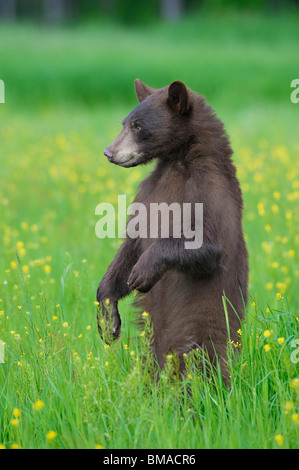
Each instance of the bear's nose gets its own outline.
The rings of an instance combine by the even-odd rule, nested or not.
[[[113,154],[109,148],[108,146],[104,151],[104,155],[108,158],[109,161],[112,161],[113,155]]]

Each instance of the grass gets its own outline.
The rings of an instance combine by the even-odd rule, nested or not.
[[[299,380],[295,341],[299,330],[298,271],[298,220],[299,175],[298,106],[290,102],[290,82],[296,75],[295,63],[298,16],[278,18],[245,17],[188,19],[176,26],[156,25],[142,31],[136,28],[127,30],[107,25],[58,29],[44,29],[28,25],[0,27],[1,78],[6,84],[6,103],[1,105],[0,270],[0,337],[5,343],[5,363],[0,365],[0,444],[8,448],[298,448],[299,424]],[[119,305],[123,320],[122,338],[110,347],[105,347],[97,334],[95,295],[97,285],[119,246],[119,240],[98,240],[95,235],[95,205],[104,201],[116,203],[118,194],[126,194],[132,200],[138,184],[153,166],[126,170],[108,164],[101,152],[119,131],[121,121],[134,105],[133,80],[137,76],[152,86],[162,86],[175,79],[185,80],[190,87],[205,94],[225,123],[235,152],[234,157],[244,196],[244,228],[250,256],[250,301],[238,344],[229,344],[231,388],[227,389],[215,369],[213,382],[197,374],[193,364],[202,359],[196,350],[185,380],[181,384],[170,379],[171,361],[158,386],[151,379],[151,360],[144,369],[141,358],[148,352],[148,343],[133,324],[134,314],[128,298]],[[192,398],[186,394],[187,387],[192,389]]]

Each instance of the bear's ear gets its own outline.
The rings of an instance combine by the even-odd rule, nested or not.
[[[136,79],[135,82],[135,90],[137,98],[139,102],[140,103],[155,91],[151,88],[143,83],[138,79]]]
[[[175,112],[179,114],[183,114],[187,113],[190,107],[189,96],[188,90],[184,83],[180,81],[175,81],[168,87],[168,100],[167,100],[169,105]]]

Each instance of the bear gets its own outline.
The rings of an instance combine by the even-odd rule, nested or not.
[[[170,229],[169,236],[147,237],[133,237],[127,236],[100,283],[97,292],[99,333],[103,333],[102,324],[110,319],[112,340],[118,338],[121,331],[121,322],[117,302],[135,290],[136,304],[141,312],[146,311],[150,316],[153,332],[152,351],[160,369],[165,365],[165,357],[173,352],[179,357],[179,368],[182,373],[185,367],[184,356],[198,347],[207,355],[212,363],[220,364],[223,377],[227,377],[227,339],[237,340],[240,323],[244,316],[248,294],[248,255],[242,227],[243,201],[240,186],[232,159],[232,151],[229,139],[222,123],[204,97],[192,91],[182,81],[174,81],[168,86],[155,90],[136,78],[135,90],[139,103],[124,120],[121,132],[105,150],[104,154],[111,163],[129,168],[155,160],[156,164],[152,172],[140,185],[134,202],[144,204],[147,209],[152,204],[170,204],[201,203],[203,208],[202,244],[187,250],[183,230],[180,237]],[[109,314],[104,300],[109,298],[111,310]],[[194,210],[191,210],[191,224],[194,229]],[[227,298],[225,315],[223,299]],[[144,223],[149,224],[148,218]]]

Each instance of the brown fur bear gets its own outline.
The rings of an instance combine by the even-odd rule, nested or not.
[[[174,351],[179,355],[181,371],[184,367],[183,354],[197,347],[203,348],[213,360],[217,356],[224,373],[228,334],[223,302],[223,293],[235,309],[228,304],[228,314],[231,339],[236,339],[247,298],[248,268],[248,257],[242,229],[242,197],[234,166],[231,160],[232,150],[223,126],[203,97],[196,94],[179,81],[175,81],[169,86],[155,90],[136,79],[135,84],[136,94],[140,104],[124,119],[122,131],[103,152],[111,162],[127,168],[146,163],[153,159],[157,162],[154,171],[141,184],[134,202],[142,202],[148,209],[152,203],[178,203],[181,207],[185,203],[203,203],[203,243],[199,249],[186,249],[184,236],[174,238],[171,228],[169,237],[147,238],[127,236],[98,287],[97,298],[100,304],[98,318],[104,318],[108,315],[103,300],[109,297],[112,307],[113,337],[117,338],[120,333],[121,322],[118,310],[118,300],[137,290],[139,306],[150,314],[153,327],[153,352],[162,368],[167,354]]]

